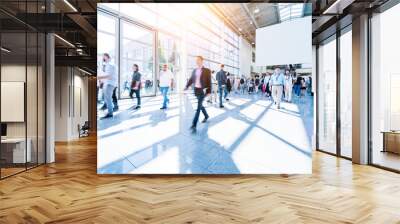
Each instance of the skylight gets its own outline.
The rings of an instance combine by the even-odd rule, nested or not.
[[[296,18],[302,17],[304,13],[303,12],[303,8],[304,8],[302,3],[293,4],[291,3],[280,3],[278,4],[280,20],[281,22],[283,21],[290,20]]]

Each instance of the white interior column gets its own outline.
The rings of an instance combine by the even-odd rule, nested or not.
[[[365,14],[353,20],[352,29],[352,93],[353,97],[352,102],[352,159],[354,163],[361,164],[368,164],[368,15]]]
[[[46,34],[46,95],[46,163],[50,163],[55,162],[55,147],[54,143],[55,129],[55,53],[55,49],[54,34]]]

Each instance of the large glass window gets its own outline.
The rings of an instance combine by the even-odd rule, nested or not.
[[[115,65],[116,71],[118,73],[119,66],[118,65],[119,58],[118,57],[118,19],[112,16],[102,12],[98,10],[97,17],[97,25],[98,23],[97,31],[98,39],[103,41],[97,42],[97,65],[99,69],[102,61],[102,55],[107,52],[111,58],[111,63]],[[123,92],[123,87],[119,89]],[[113,5],[112,3],[108,5]]]
[[[372,17],[372,57],[371,98],[371,109],[370,114],[372,123],[371,127],[372,141],[372,163],[378,165],[397,170],[400,170],[400,74],[398,66],[399,62],[400,42],[400,34],[396,28],[400,19],[400,4],[396,5],[380,14],[377,14]]]
[[[0,179],[36,166],[45,162],[45,73],[44,68],[46,55],[45,52],[45,35],[18,22],[14,21],[16,25],[11,26],[4,24],[0,30],[0,51],[1,55],[0,60],[0,91],[0,112],[1,133],[0,156]],[[41,13],[42,0],[28,3],[19,2],[18,7],[18,13]],[[0,12],[0,15],[3,19],[13,21],[13,19]]]
[[[0,149],[1,149],[1,156],[2,166],[1,175],[4,177],[26,170],[26,162],[31,163],[31,141],[27,139],[26,133],[27,130],[25,112],[25,106],[27,67],[26,61],[27,51],[26,45],[27,37],[26,33],[2,33],[1,36],[1,84],[1,107],[1,121],[2,137]],[[12,100],[10,94],[12,94]]]
[[[45,67],[46,63],[46,54],[45,49],[46,41],[45,34],[39,32],[38,37],[38,44],[37,42],[38,49],[37,82],[37,88],[38,92],[37,99],[38,104],[37,109],[37,116],[38,114],[37,123],[38,132],[37,143],[37,160],[38,164],[44,164],[46,156],[45,143],[46,139],[45,138],[46,128],[45,126],[46,122],[45,109],[46,111],[45,105],[46,93],[45,89],[46,85]]]
[[[103,40],[105,41],[102,41],[98,42],[97,50],[99,58],[100,60],[101,58],[103,53],[108,53],[111,57],[111,62],[115,64],[117,64],[117,58],[116,58],[118,54],[117,39],[117,30],[118,20],[114,17],[106,14],[99,11],[97,17],[97,23],[102,25],[98,25],[98,31],[99,39]]]
[[[98,35],[103,41],[98,44],[99,61],[102,52],[110,52],[111,56],[115,55],[114,63],[118,65],[118,61],[120,57],[120,84],[120,98],[126,98],[129,94],[129,85],[132,67],[132,63],[138,63],[143,76],[143,95],[154,95],[156,91],[155,77],[163,63],[168,63],[175,76],[180,72],[181,81],[175,84],[186,81],[195,66],[194,56],[201,55],[205,60],[204,65],[212,70],[218,70],[220,62],[225,64],[226,70],[234,75],[239,75],[239,36],[234,32],[219,18],[203,4],[155,4],[145,4],[103,3],[98,6],[103,10],[119,13],[122,17],[108,15],[100,11],[98,15]],[[152,63],[156,62],[152,56],[156,47],[158,58],[158,65]],[[181,12],[171,16],[171,11]],[[151,31],[141,27],[150,27]],[[149,44],[156,42],[155,47]],[[121,52],[118,54],[118,45]],[[156,33],[157,39],[153,41]],[[120,20],[120,26],[116,25]],[[115,46],[108,43],[116,43]],[[144,35],[139,37],[140,33]],[[129,21],[125,21],[128,17]]]
[[[26,101],[27,119],[26,123],[27,127],[27,148],[30,152],[31,160],[27,164],[28,168],[36,166],[38,157],[38,106],[38,48],[38,34],[35,32],[27,32],[27,54],[26,83]]]
[[[154,81],[155,77],[154,72],[154,32],[136,25],[127,21],[121,20],[121,44],[121,52],[120,56],[121,60],[120,69],[120,82],[121,98],[128,97],[129,95],[129,89],[132,78],[133,70],[133,64],[137,64],[142,77],[141,76],[142,82],[141,95],[145,96],[147,95],[155,95],[155,88]]]
[[[341,125],[340,123],[341,145],[340,149],[341,151],[341,155],[350,158],[352,157],[352,34],[351,29],[345,33],[341,35],[340,40],[340,117]]]
[[[335,37],[333,37],[325,43],[321,44],[318,49],[318,116],[318,148],[321,150],[332,153],[336,153],[336,92],[336,41]]]
[[[158,70],[161,71],[163,65],[168,63],[168,68],[174,75],[174,88],[172,92],[176,92],[177,88],[183,88],[181,83],[185,80],[178,79],[181,77],[181,56],[180,43],[180,39],[171,36],[163,33],[159,33],[158,38],[158,46],[159,66]]]

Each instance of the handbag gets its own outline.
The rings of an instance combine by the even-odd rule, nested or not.
[[[141,89],[141,82],[139,81],[139,83],[137,87],[136,88],[136,84],[138,81],[132,80],[131,83],[131,89],[135,90],[140,89]]]

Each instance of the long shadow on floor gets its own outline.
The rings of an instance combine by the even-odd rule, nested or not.
[[[184,174],[188,173],[207,174],[211,173],[218,174],[230,173],[239,175],[240,171],[233,160],[231,154],[241,142],[251,131],[270,108],[272,103],[265,107],[255,120],[250,119],[238,113],[223,113],[211,119],[211,122],[205,125],[195,134],[191,134],[187,128],[183,124],[188,124],[194,114],[193,101],[186,96],[182,99],[184,106],[184,112],[183,107],[179,107],[180,127],[179,133],[166,139],[154,143],[150,146],[134,152],[119,160],[98,169],[99,173],[178,173]],[[241,134],[231,146],[227,148],[222,146],[208,136],[208,129],[214,125],[229,117],[251,124]],[[265,129],[262,130],[304,154],[311,156],[309,151],[302,149]],[[150,117],[151,123],[155,126],[159,121],[163,121],[168,118],[164,115],[152,112]],[[241,105],[229,104],[236,107],[229,111],[240,111],[255,102],[249,101]],[[296,116],[293,111],[286,112],[280,111],[291,115]],[[170,158],[169,160],[168,154],[178,153]],[[176,161],[176,157],[179,157],[179,161]],[[173,170],[168,170],[170,166]],[[131,127],[138,128],[142,126]]]

